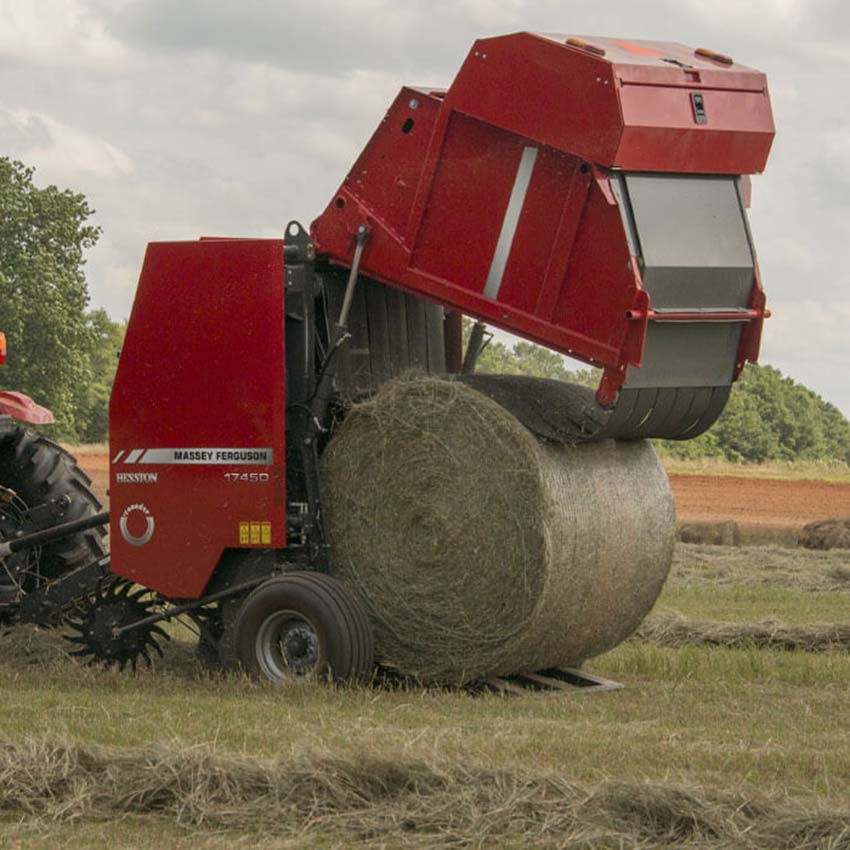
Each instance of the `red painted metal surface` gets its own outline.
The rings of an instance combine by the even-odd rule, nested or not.
[[[151,244],[148,248],[110,402],[110,452],[111,554],[113,571],[171,597],[192,599],[201,595],[225,548],[282,547],[286,544],[283,245],[281,240],[211,240],[194,242]],[[249,450],[249,461],[262,449],[271,449],[270,462],[250,463],[228,452]],[[204,451],[210,455],[174,454],[183,450]]]
[[[356,227],[365,221],[373,233],[363,257],[363,270],[377,279],[437,301],[523,337],[606,369],[599,399],[607,404],[622,384],[628,365],[640,365],[650,308],[608,179],[611,168],[637,171],[745,175],[764,169],[774,132],[766,79],[762,73],[699,55],[685,45],[580,36],[593,50],[566,44],[567,35],[518,34],[476,41],[447,92],[403,88],[331,203],[310,228],[319,253],[345,266],[351,263]],[[524,153],[528,146],[537,151],[497,295],[486,295],[484,290]],[[748,319],[738,359],[756,359],[765,301],[756,272]],[[708,121],[697,123],[691,94],[702,96]]]
[[[9,416],[26,423],[36,425],[45,425],[54,424],[55,420],[51,411],[35,402],[29,397],[21,393],[13,391],[0,392],[0,414]]]

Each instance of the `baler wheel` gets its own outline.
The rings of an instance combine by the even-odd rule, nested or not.
[[[251,592],[238,611],[233,628],[233,641],[236,655],[242,667],[249,675],[281,684],[303,676],[327,677],[335,681],[365,680],[371,677],[374,665],[371,627],[362,606],[338,581],[324,574],[306,571],[298,571],[268,580]]]

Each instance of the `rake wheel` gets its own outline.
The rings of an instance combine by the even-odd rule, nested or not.
[[[154,613],[155,601],[146,588],[136,588],[130,581],[120,580],[101,587],[84,603],[84,609],[77,615],[68,618],[67,623],[73,633],[66,636],[66,640],[78,646],[69,654],[88,660],[88,664],[101,664],[105,666],[117,666],[120,671],[129,665],[134,672],[141,657],[150,667],[152,649],[162,658],[163,652],[158,639],[170,640],[170,636],[157,624],[144,624],[116,636],[115,630],[145,619]]]

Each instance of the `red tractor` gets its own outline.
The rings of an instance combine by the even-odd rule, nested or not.
[[[90,479],[77,465],[74,457],[57,444],[27,427],[54,424],[52,412],[17,391],[1,391],[0,396],[0,540],[14,540],[63,523],[89,518],[97,514],[102,506],[90,488]],[[0,617],[7,620],[14,615],[23,596],[33,592],[103,555],[102,532],[96,526],[61,537],[47,544],[24,548],[4,557],[0,571]],[[5,334],[0,333],[0,366],[6,362],[7,347]]]
[[[334,553],[323,522],[320,458],[346,399],[363,395],[410,368],[463,380],[528,420],[523,423],[548,439],[577,441],[692,438],[716,421],[745,362],[756,361],[766,306],[747,218],[751,174],[763,171],[775,131],[765,76],[723,55],[678,44],[522,33],[475,41],[450,89],[403,88],[342,185],[308,231],[293,221],[279,239],[217,239],[149,244],[111,398],[111,555],[72,573],[29,600],[27,617],[86,598],[86,612],[76,619],[78,651],[84,657],[132,665],[156,646],[162,621],[185,615],[198,624],[204,656],[275,680],[322,669],[341,679],[368,676],[373,664],[370,625],[360,605],[334,577]],[[565,384],[473,373],[485,322],[602,370],[597,393]],[[462,315],[479,322],[463,351]],[[538,413],[528,418],[529,397]]]

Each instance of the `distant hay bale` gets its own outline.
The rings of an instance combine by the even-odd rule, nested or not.
[[[696,521],[679,524],[677,536],[681,542],[695,544],[733,546],[741,546],[741,535],[738,523],[733,520],[723,521]]]
[[[809,652],[821,652],[850,649],[850,625],[840,624],[820,624],[788,625],[775,620],[767,620],[756,623],[690,620],[673,613],[657,614],[643,623],[635,636],[641,641],[671,648],[699,645],[732,648],[748,648],[793,650]]]
[[[371,399],[353,408],[324,454],[324,497],[333,545],[335,574],[359,595],[370,613],[381,663],[424,681],[459,684],[484,677],[576,665],[617,645],[632,633],[657,599],[670,567],[675,531],[675,513],[668,480],[649,442],[605,442],[572,446],[540,442],[499,404],[461,383],[422,377],[388,383]]]
[[[835,548],[850,549],[850,518],[834,518],[812,522],[803,527],[799,539],[799,545],[809,549],[822,550],[827,550]]]

